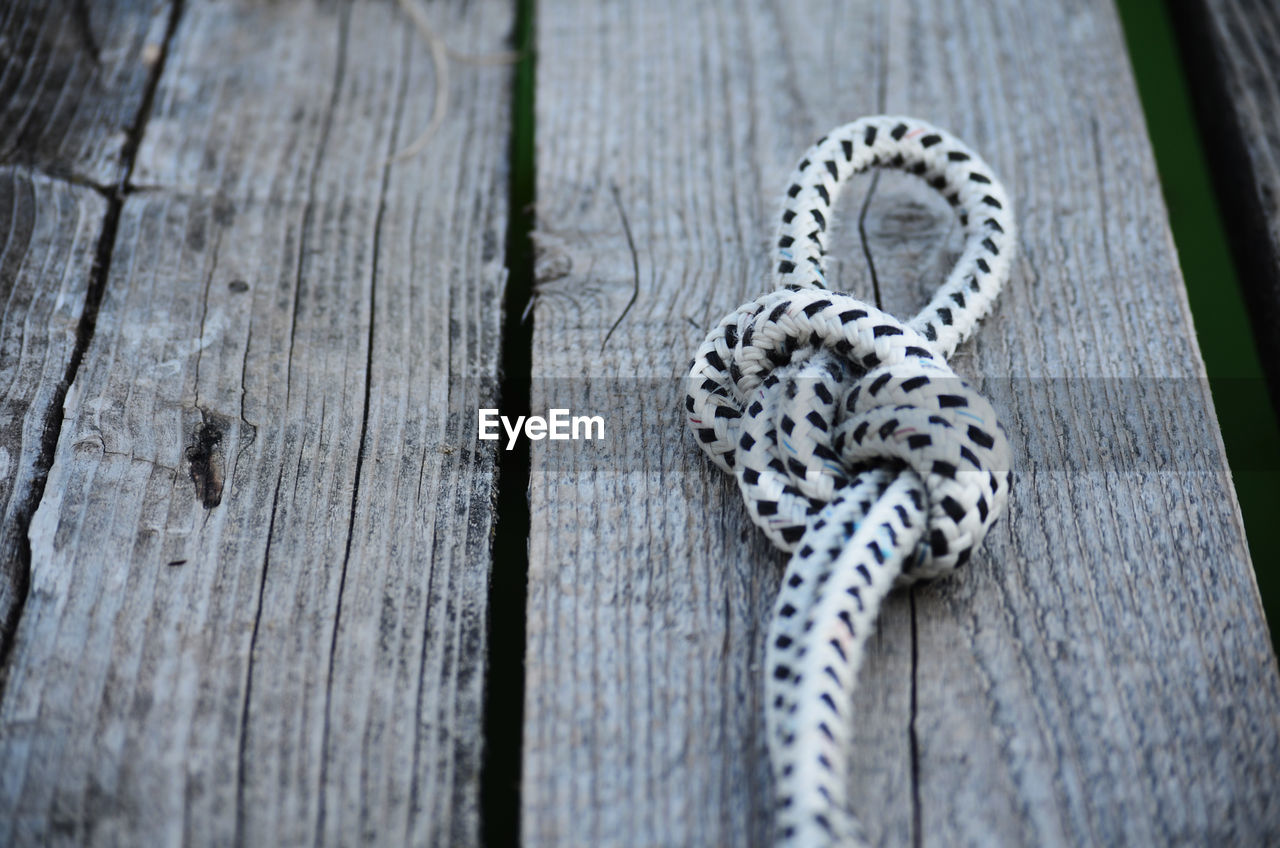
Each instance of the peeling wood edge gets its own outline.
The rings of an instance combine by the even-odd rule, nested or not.
[[[1266,380],[1273,409],[1280,415],[1280,331],[1280,302],[1273,292],[1280,292],[1280,246],[1272,241],[1268,226],[1268,215],[1259,197],[1253,163],[1234,101],[1227,95],[1229,82],[1223,48],[1214,36],[1215,26],[1207,0],[1181,0],[1169,3],[1167,8],[1193,109],[1195,124],[1204,144],[1211,179],[1253,331],[1253,339]]]

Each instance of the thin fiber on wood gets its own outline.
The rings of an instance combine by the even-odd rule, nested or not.
[[[1280,686],[1118,20],[1110,3],[1008,2],[606,4],[547,0],[539,4],[537,122],[539,272],[534,310],[533,412],[564,405],[606,417],[608,443],[533,442],[522,828],[527,844],[766,844],[773,793],[764,748],[761,680],[765,629],[781,571],[779,558],[752,526],[733,484],[704,459],[683,428],[681,378],[712,321],[770,287],[774,205],[797,154],[828,128],[868,113],[917,114],[967,140],[1004,179],[1020,220],[1019,257],[1003,300],[951,362],[993,404],[1010,433],[1016,477],[1007,514],[962,574],[888,599],[862,675],[850,784],[875,844],[1149,844],[1274,841],[1280,837],[1280,807],[1269,787],[1280,766]],[[833,284],[901,316],[915,313],[955,259],[954,213],[926,186],[886,175],[842,200]]]
[[[454,67],[448,118],[419,156],[390,161],[430,120],[434,77],[428,51],[393,3],[240,2],[183,3],[123,204],[95,331],[70,392],[47,486],[31,527],[31,590],[19,622],[0,711],[0,843],[277,844],[476,844],[494,453],[473,443],[475,408],[494,404],[506,220],[510,67]],[[509,3],[433,3],[431,20],[448,43],[479,52],[500,48],[513,23]]]

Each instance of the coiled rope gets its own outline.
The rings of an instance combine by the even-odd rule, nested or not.
[[[776,250],[776,290],[744,304],[721,321],[702,344],[691,367],[686,404],[689,424],[698,442],[718,465],[736,476],[751,517],[778,547],[790,553],[768,638],[766,697],[768,742],[777,791],[776,838],[781,845],[864,845],[866,837],[849,804],[848,780],[856,676],[879,605],[891,587],[948,573],[966,562],[1006,505],[1009,480],[1009,443],[991,405],[951,370],[946,360],[986,314],[1008,277],[1016,242],[1009,199],[989,167],[957,138],[920,120],[877,115],[852,122],[818,141],[799,164],[788,189]],[[828,220],[843,182],[872,167],[898,168],[921,177],[956,209],[966,239],[963,253],[931,302],[908,323],[844,293],[825,290],[824,260]]]

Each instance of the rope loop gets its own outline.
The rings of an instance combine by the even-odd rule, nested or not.
[[[882,598],[893,585],[940,576],[964,564],[1000,515],[1008,498],[1010,453],[1006,435],[991,405],[951,369],[946,360],[987,314],[1009,275],[1016,238],[1009,200],[996,177],[978,156],[949,134],[916,119],[882,116],[860,119],[819,140],[797,167],[787,193],[777,242],[776,289],[742,305],[721,320],[699,348],[691,367],[685,404],[691,431],[712,460],[736,477],[752,519],[778,547],[791,553],[769,637],[766,693],[770,748],[779,794],[778,838],[783,845],[861,844],[862,830],[847,801],[847,756],[852,734],[851,699],[862,650]],[[846,293],[826,290],[826,235],[832,208],[845,181],[871,167],[892,167],[918,175],[955,206],[966,239],[963,253],[931,301],[906,323]]]

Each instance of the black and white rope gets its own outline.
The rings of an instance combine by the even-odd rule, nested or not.
[[[769,746],[777,787],[777,840],[782,845],[860,845],[866,842],[848,800],[849,753],[855,725],[851,700],[865,644],[881,601],[894,585],[940,576],[964,564],[1000,514],[1008,495],[1009,447],[991,405],[951,370],[946,360],[988,311],[1008,277],[1016,240],[1008,197],[988,166],[955,137],[916,119],[880,116],[854,121],[815,143],[792,176],[779,231],[775,290],[737,308],[714,328],[698,351],[690,372],[686,405],[690,428],[715,463],[735,474],[752,518],[779,548],[792,552],[778,597],[767,648],[766,704]],[[855,174],[874,167],[896,168],[920,176],[955,207],[966,239],[962,255],[930,303],[907,323],[847,294],[826,290],[824,261],[829,220],[841,186]]]

